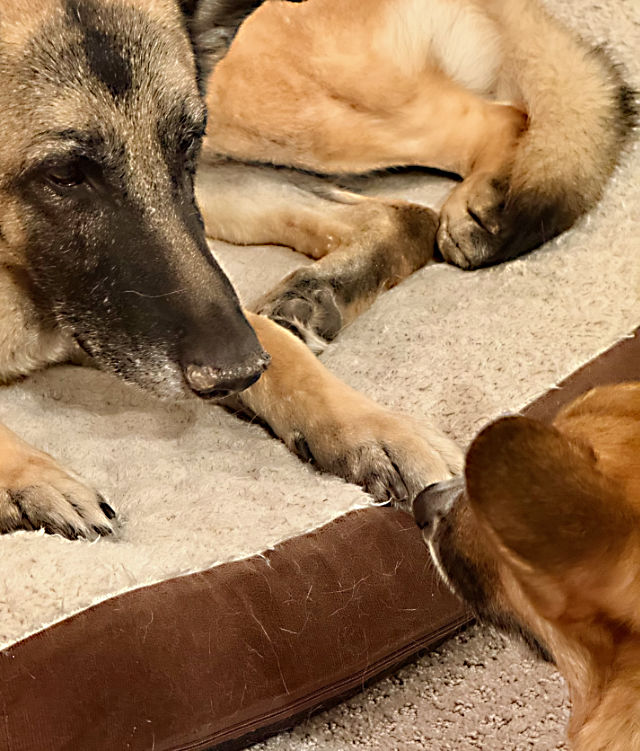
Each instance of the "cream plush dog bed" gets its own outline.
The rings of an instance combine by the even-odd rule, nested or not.
[[[29,441],[53,454],[104,490],[123,521],[118,539],[91,543],[23,532],[2,537],[0,692],[3,717],[0,746],[8,751],[149,749],[174,751],[240,743],[353,689],[458,627],[467,616],[431,573],[427,555],[408,515],[370,506],[367,496],[355,487],[303,465],[262,429],[207,404],[164,405],[102,373],[62,366],[0,391],[2,419]],[[636,150],[628,155],[598,209],[567,234],[524,259],[471,274],[446,265],[431,265],[385,295],[323,354],[324,363],[352,385],[384,403],[415,415],[433,417],[463,445],[486,420],[524,406],[597,354],[629,335],[639,323],[640,160]],[[283,248],[234,248],[215,243],[214,250],[248,301],[304,260]],[[367,187],[437,205],[450,185],[442,179],[395,175]],[[576,0],[568,5],[607,34],[610,14],[627,14],[628,34],[638,40],[631,2],[584,7]],[[638,63],[621,32],[613,43],[638,82]]]

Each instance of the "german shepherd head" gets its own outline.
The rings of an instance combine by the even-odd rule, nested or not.
[[[210,253],[194,197],[193,178],[205,124],[205,109],[198,85],[193,51],[177,1],[171,0],[4,0],[0,9],[0,307],[4,321],[0,337],[19,349],[33,332],[58,332],[90,354],[100,367],[167,397],[194,391],[199,395],[219,397],[251,385],[269,361],[243,314],[234,290]],[[13,354],[0,344],[0,375],[5,378],[29,369],[29,363],[14,357],[19,366],[7,365]],[[48,360],[46,353],[32,354],[31,360]]]
[[[414,501],[414,514],[440,572],[452,589],[472,606],[480,618],[508,632],[521,635],[536,651],[553,659],[567,681],[573,706],[569,731],[575,749],[609,751],[640,748],[640,383],[597,389],[570,406],[551,427],[522,417],[503,418],[482,431],[468,450],[464,478],[429,487]]]

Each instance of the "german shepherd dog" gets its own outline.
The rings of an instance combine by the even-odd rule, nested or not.
[[[597,202],[635,122],[636,98],[605,51],[586,44],[547,13],[538,0],[307,0],[302,3],[252,0],[204,0],[192,4],[190,25],[203,68],[210,122],[200,170],[198,190],[209,234],[233,243],[271,243],[287,245],[320,261],[295,273],[264,299],[258,310],[290,326],[318,351],[379,294],[433,258],[435,229],[439,252],[448,262],[470,269],[514,258],[564,231]],[[417,165],[452,172],[463,178],[445,202],[438,220],[425,208],[364,198],[340,188],[344,176],[405,165]],[[329,183],[293,171],[268,169],[256,165],[272,164],[333,176]]]
[[[363,486],[378,498],[412,498],[428,480],[446,478],[459,462],[457,448],[435,429],[378,407],[331,376],[297,337],[270,320],[242,310],[233,289],[207,248],[202,219],[194,199],[194,175],[205,129],[205,104],[198,86],[196,62],[181,8],[174,0],[3,0],[0,12],[0,378],[7,382],[44,366],[88,355],[96,366],[169,399],[193,395],[220,400],[240,393],[242,407],[261,417],[290,448],[325,469]],[[71,537],[105,534],[113,531],[115,512],[99,494],[77,477],[0,425],[0,531],[41,528]]]
[[[487,621],[508,632],[519,634],[542,654],[554,660],[567,682],[572,704],[569,733],[574,751],[629,751],[640,748],[640,382],[597,388],[563,409],[551,427],[523,417],[504,417],[483,430],[468,448],[464,478],[435,485],[419,494],[414,503],[414,514],[445,581]]]
[[[384,410],[328,374],[296,334],[320,348],[382,291],[432,259],[436,232],[442,254],[461,265],[475,266],[512,257],[565,228],[596,200],[619,155],[633,118],[631,95],[605,54],[589,49],[527,0],[467,3],[463,0],[309,0],[305,3],[211,0],[4,0],[0,9],[0,346],[0,377],[6,382],[53,363],[89,357],[94,364],[167,399],[190,395],[226,401],[262,418],[293,451],[384,499],[411,500],[425,484],[448,477],[459,465],[458,449],[434,428]],[[40,527],[72,537],[112,532],[114,511],[90,486],[4,428],[0,428],[0,531]],[[320,260],[314,267],[287,279],[252,312],[241,309],[236,295],[206,246],[204,224],[210,235],[238,243],[271,242],[289,245]],[[439,218],[431,210],[403,203],[369,200],[308,173],[358,172],[407,162],[452,169],[464,177]]]

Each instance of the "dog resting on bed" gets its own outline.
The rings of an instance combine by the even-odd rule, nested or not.
[[[0,379],[7,382],[50,364],[89,356],[95,365],[166,398],[199,397],[226,401],[263,419],[291,449],[320,468],[363,486],[378,499],[411,500],[426,484],[449,477],[459,464],[458,450],[436,429],[376,406],[329,374],[295,334],[320,347],[379,294],[432,259],[436,232],[443,255],[460,265],[475,266],[510,258],[564,229],[598,198],[633,122],[630,95],[613,64],[551,20],[533,0],[470,2],[463,0],[309,0],[305,3],[210,0],[2,0],[0,22]],[[72,537],[111,532],[114,512],[92,487],[0,426],[0,531],[40,527]],[[262,316],[244,310],[205,243],[205,224],[208,234],[235,242],[280,242],[319,259],[318,264],[285,280],[259,307]],[[465,178],[445,205],[440,222],[432,210],[404,203],[370,200],[328,184],[306,172],[268,167],[272,164],[335,173],[414,163],[455,170]],[[205,139],[205,88],[210,122]]]
[[[458,449],[436,429],[379,407],[329,374],[300,340],[270,319],[242,310],[234,291],[207,247],[202,219],[194,197],[194,176],[205,128],[205,105],[198,86],[196,62],[182,12],[175,0],[2,0],[0,16],[0,381],[10,381],[47,365],[89,355],[95,365],[166,399],[197,397],[221,400],[240,394],[240,407],[263,418],[289,447],[323,469],[360,484],[378,498],[410,499],[430,480],[446,478],[459,462]],[[0,425],[0,531],[41,528],[71,537],[110,533],[115,512],[92,487]],[[429,243],[436,225],[428,214],[421,225]]]
[[[542,244],[568,228],[598,200],[635,121],[635,96],[606,52],[583,41],[546,12],[539,0],[307,0],[303,2],[244,0],[184,0],[193,17],[190,26],[201,61],[210,118],[197,189],[210,235],[236,243],[271,243],[287,245],[319,261],[294,273],[264,300],[259,309],[291,327],[317,350],[373,301],[374,297],[432,259],[433,241],[429,229],[428,210],[339,190],[340,177],[409,164],[457,173],[462,179],[446,199],[437,222],[437,246],[444,259],[465,269],[509,260]],[[265,167],[270,164],[306,170],[307,174]],[[331,176],[323,181],[308,172]]]
[[[506,417],[486,427],[473,442],[467,454],[464,480],[441,483],[423,491],[414,501],[414,514],[440,572],[451,588],[474,608],[479,617],[508,632],[522,635],[529,644],[554,660],[568,684],[572,706],[569,733],[574,751],[629,751],[640,748],[640,382],[594,389],[563,410],[550,427],[523,417]]]

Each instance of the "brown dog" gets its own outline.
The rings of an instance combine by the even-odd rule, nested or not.
[[[414,502],[414,512],[436,564],[450,587],[468,602],[481,618],[508,632],[521,634],[533,646],[552,657],[567,682],[573,707],[568,732],[575,751],[632,751],[640,747],[640,382],[594,389],[563,410],[551,427],[523,417],[506,417],[486,427],[473,442],[467,454],[464,481],[451,481],[426,489]]]

